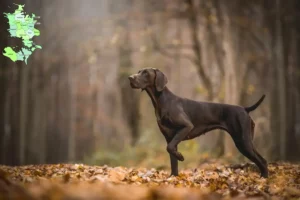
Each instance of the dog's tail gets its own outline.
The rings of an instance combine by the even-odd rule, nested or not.
[[[245,109],[248,113],[254,110],[261,104],[265,97],[265,93],[255,104],[249,107],[245,107]]]

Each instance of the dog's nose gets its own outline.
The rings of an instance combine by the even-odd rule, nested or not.
[[[132,75],[128,77],[130,81],[133,80],[134,80],[134,75]]]

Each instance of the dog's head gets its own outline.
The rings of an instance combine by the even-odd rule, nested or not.
[[[159,70],[155,68],[144,68],[146,69],[139,70],[137,74],[134,74],[128,77],[130,82],[131,87],[135,89],[146,89],[147,87],[154,86],[154,88],[158,91],[162,91],[165,87],[168,81],[166,76]]]

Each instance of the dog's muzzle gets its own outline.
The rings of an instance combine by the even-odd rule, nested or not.
[[[135,89],[136,89],[140,88],[138,87],[136,82],[135,75],[132,75],[128,77],[128,78],[130,82],[130,86]]]

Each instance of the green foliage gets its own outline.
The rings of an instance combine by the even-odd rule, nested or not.
[[[137,166],[150,168],[163,169],[170,169],[169,155],[166,150],[166,144],[165,140],[155,128],[149,128],[141,133],[141,136],[135,146],[125,145],[124,149],[120,151],[119,148],[107,148],[101,147],[91,155],[85,158],[83,162],[90,165],[105,165],[114,166],[137,167]],[[182,153],[185,159],[184,162],[179,162],[179,167],[182,169],[186,169],[195,168],[202,164],[217,163],[228,163],[235,164],[247,161],[245,157],[240,154],[236,156],[232,157],[224,157],[218,158],[217,149],[201,149],[199,143],[197,139],[181,142],[178,147],[178,151]]]
[[[88,164],[96,165],[125,166],[134,166],[153,167],[159,169],[168,169],[169,165],[169,155],[166,150],[166,144],[165,140],[160,137],[156,132],[149,130],[144,132],[139,140],[135,146],[126,145],[122,151],[117,151],[113,148],[109,149],[100,148],[94,153],[90,157],[85,158],[84,162]],[[195,140],[191,140],[189,141],[185,141],[179,144],[179,151],[183,154],[185,158],[185,162],[180,162],[181,167],[196,167],[199,163],[201,159],[205,159],[207,157],[207,153],[199,153],[199,143]]]
[[[201,85],[197,85],[196,87],[195,85],[195,89],[196,93],[206,96],[208,95],[208,92],[206,88]]]

